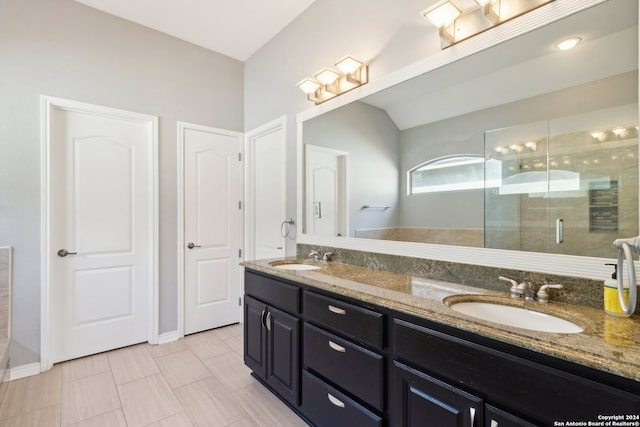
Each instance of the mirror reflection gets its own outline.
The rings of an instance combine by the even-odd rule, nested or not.
[[[638,235],[638,108],[637,5],[632,2],[607,2],[484,51],[303,122],[305,199],[303,204],[304,232],[314,235],[354,237],[607,257],[616,256],[610,242],[620,235]],[[582,40],[573,50],[561,51],[555,47],[560,40],[578,35]]]

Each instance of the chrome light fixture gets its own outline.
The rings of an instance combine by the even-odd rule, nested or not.
[[[315,74],[314,78],[307,78],[296,84],[303,92],[307,94],[308,99],[316,104],[319,104],[358,87],[368,82],[368,66],[363,62],[351,56],[346,56],[336,63],[335,68],[326,68]]]
[[[438,28],[441,41],[441,47],[446,48],[480,33],[556,0],[476,0],[472,2],[468,0],[442,0],[422,11],[421,15],[428,21]]]

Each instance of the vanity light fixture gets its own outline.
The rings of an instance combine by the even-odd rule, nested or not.
[[[316,104],[319,104],[339,95],[356,88],[368,82],[368,65],[351,56],[346,56],[335,64],[336,69],[332,68],[326,68],[315,74],[314,78],[306,78],[296,85],[307,95],[308,99]]]
[[[441,41],[441,45],[443,49],[517,17],[556,0],[477,0],[473,1],[467,0],[442,0],[421,12],[421,16],[438,28]]]
[[[447,40],[452,43],[455,43],[455,28],[451,28],[456,19],[462,14],[461,10],[448,0],[439,2],[421,12],[421,14],[425,19],[429,21],[439,29],[440,38]]]
[[[597,130],[599,131],[594,131],[590,132],[590,134],[594,140],[601,142],[603,142],[606,138],[606,133],[605,131],[601,131]]]
[[[622,127],[618,127],[613,129],[610,131],[618,137],[621,138],[627,135],[628,132],[626,128]]]

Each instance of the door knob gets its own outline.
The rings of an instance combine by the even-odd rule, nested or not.
[[[74,255],[78,253],[76,252],[70,252],[65,249],[61,249],[57,251],[57,255],[60,257],[65,257],[68,255]]]
[[[187,245],[187,247],[190,249],[192,249],[196,247],[201,247],[201,245],[195,245],[194,243],[190,242]]]

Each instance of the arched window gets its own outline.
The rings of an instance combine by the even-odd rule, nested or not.
[[[485,188],[485,158],[481,155],[453,155],[430,160],[419,165],[413,168],[408,171],[408,194],[412,194],[479,189]],[[488,173],[489,169],[500,168],[500,162],[494,165],[491,161],[487,161]]]

